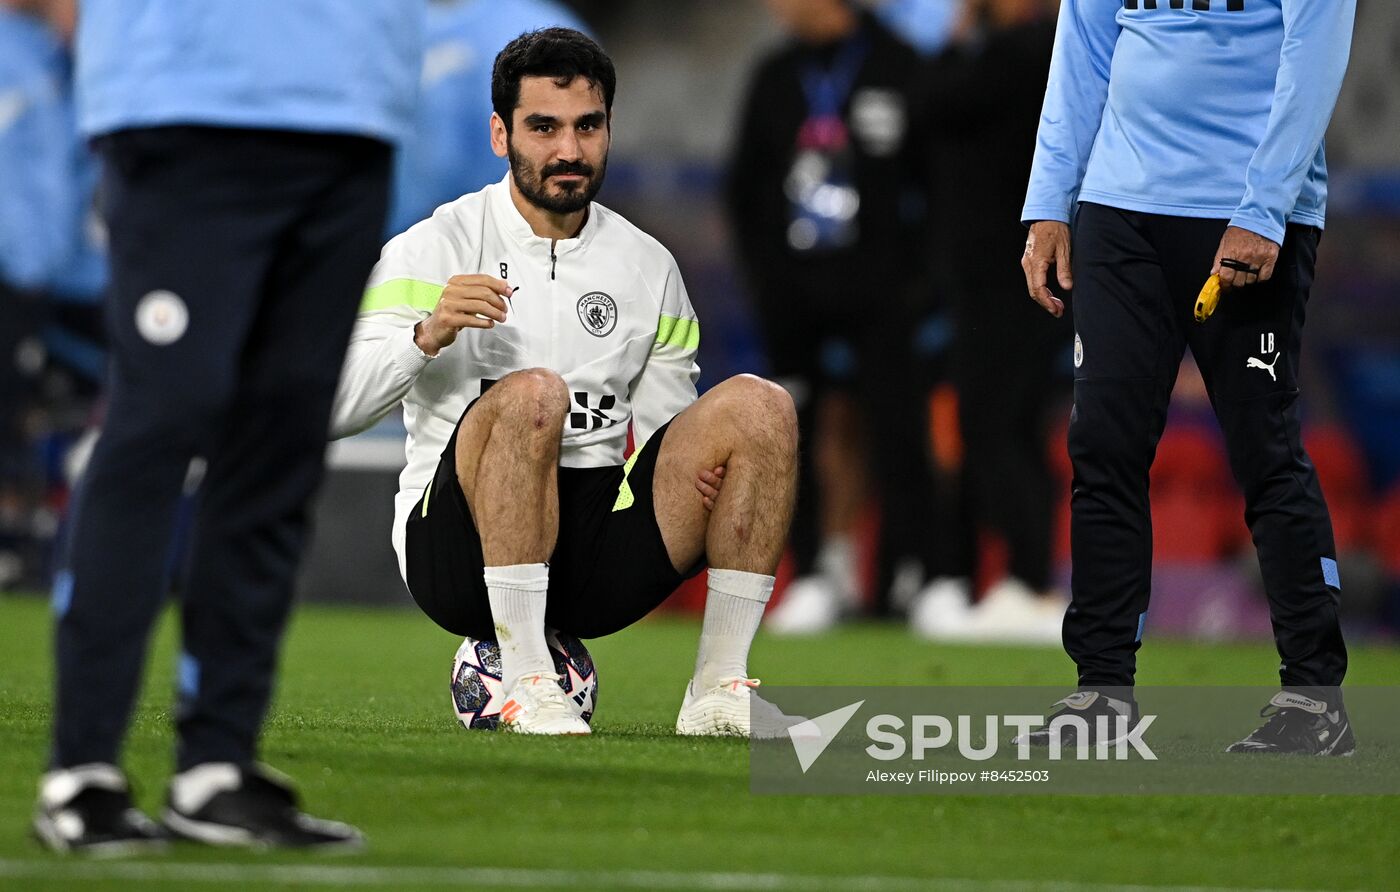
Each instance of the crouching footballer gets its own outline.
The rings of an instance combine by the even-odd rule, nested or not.
[[[575,30],[549,29],[521,35],[498,55],[493,71],[490,140],[511,169],[503,181],[450,203],[389,242],[371,276],[350,346],[335,408],[334,437],[366,430],[401,402],[408,434],[392,533],[401,571],[416,603],[440,626],[460,636],[498,639],[502,660],[502,727],[528,734],[587,734],[590,728],[563,693],[546,640],[547,627],[584,639],[608,635],[635,623],[708,562],[709,586],[695,673],[685,690],[676,727],[680,734],[778,736],[797,720],[758,698],[747,669],[747,654],[770,594],[793,511],[797,442],[794,407],[783,389],[751,375],[728,379],[697,399],[699,326],[673,258],[658,242],[594,200],[605,178],[616,77],[611,61],[593,41]],[[624,465],[629,423],[637,448]]]

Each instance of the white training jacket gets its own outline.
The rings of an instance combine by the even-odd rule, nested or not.
[[[569,468],[623,465],[629,421],[638,448],[662,425],[697,399],[699,325],[673,257],[659,242],[595,201],[577,238],[556,241],[536,236],[511,200],[508,179],[439,207],[432,216],[389,241],[372,273],[351,339],[333,414],[332,439],[367,430],[402,401],[407,432],[406,459],[396,500],[392,541],[405,577],[404,523],[432,479],[441,455],[464,409],[495,381],[512,372],[534,367],[550,368],[563,376],[573,399],[564,424],[560,463]],[[414,341],[413,326],[430,315],[450,277],[479,273],[502,278],[517,289],[508,301],[507,321],[489,329],[466,329],[434,358],[421,353]]]

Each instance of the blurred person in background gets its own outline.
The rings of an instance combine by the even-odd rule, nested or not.
[[[803,440],[800,496],[793,541],[798,577],[768,618],[774,632],[809,633],[827,628],[860,606],[856,529],[859,512],[873,490],[882,507],[876,600],[883,603],[901,558],[922,554],[932,500],[925,417],[926,394],[914,373],[912,279],[920,264],[913,104],[920,56],[869,12],[846,0],[768,0],[769,10],[791,37],[761,60],[752,77],[729,164],[726,197],[732,235],[756,310],[774,376],[788,387],[797,401]]]
[[[295,0],[250,6],[235,0],[87,3],[78,22],[77,86],[80,124],[102,154],[112,267],[106,314],[112,356],[105,423],[77,492],[65,565],[55,579],[57,690],[50,770],[41,781],[33,829],[54,850],[113,854],[159,846],[164,832],[135,808],[118,756],[134,703],[150,631],[162,603],[177,502],[192,459],[207,460],[183,599],[176,766],[162,820],[168,833],[218,845],[354,848],[362,842],[358,830],[302,814],[290,780],[257,763],[257,737],[270,699],[277,654],[305,536],[307,503],[321,478],[331,403],[357,304],[380,243],[388,205],[393,145],[410,126],[421,60],[422,0]]]
[[[954,39],[962,17],[962,0],[883,0],[874,6],[875,14],[902,38],[922,53],[929,55],[940,53]]]
[[[554,0],[431,0],[427,9],[425,47],[420,92],[414,126],[397,154],[392,209],[387,233],[393,235],[430,216],[437,207],[502,179],[508,165],[490,151],[487,123],[491,117],[490,86],[492,63],[499,49],[524,32],[555,26],[587,31],[568,7]]]
[[[1058,716],[1136,720],[1133,683],[1151,595],[1153,542],[1149,478],[1183,354],[1190,347],[1223,432],[1232,472],[1240,484],[1270,608],[1282,689],[1262,710],[1265,722],[1226,751],[1346,756],[1356,749],[1341,690],[1348,659],[1340,621],[1341,580],[1331,517],[1299,427],[1300,344],[1329,193],[1324,138],[1347,69],[1356,8],[1356,0],[1219,0],[1166,5],[1109,0],[1064,0],[1022,221],[1030,228],[1021,262],[1027,293],[1055,318],[1064,314],[1064,299],[1049,286],[1073,291],[1075,383],[1068,442],[1072,465],[1072,600],[1063,626],[1063,645],[1077,667],[1078,685]],[[1202,283],[1219,285],[1217,310],[1201,312]],[[1052,735],[1045,729],[1030,734],[1031,743],[1046,744]]]
[[[69,48],[75,21],[76,0],[0,0],[0,186],[4,200],[0,205],[0,283],[9,298],[48,291],[75,250],[80,203],[75,184],[77,145],[73,120]]]
[[[957,389],[959,426],[964,445],[963,486],[971,522],[979,534],[995,534],[1006,548],[1008,576],[994,583],[972,610],[970,580],[946,576],[931,583],[911,606],[911,623],[918,634],[943,639],[1058,641],[1065,604],[1051,590],[1051,531],[1054,506],[1052,472],[1047,462],[1049,410],[1056,399],[1061,360],[1067,372],[1071,331],[1067,320],[1053,319],[1025,300],[1024,278],[1003,262],[1021,249],[1025,234],[1017,219],[1033,154],[1045,79],[1049,71],[1055,36],[1054,0],[966,0],[963,39],[929,66],[926,98],[931,137],[929,165],[936,177],[937,212],[932,223],[942,285],[953,314],[952,376]]]
[[[0,0],[0,590],[33,575],[33,519],[43,494],[44,476],[29,434],[35,409],[33,399],[45,361],[41,331],[50,312],[47,300],[68,274],[79,247],[83,202],[79,166],[82,153],[73,121],[69,47],[75,22],[76,0]]]

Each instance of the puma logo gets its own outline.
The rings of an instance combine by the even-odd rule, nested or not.
[[[1273,362],[1267,364],[1257,357],[1249,357],[1247,361],[1247,369],[1261,369],[1267,371],[1274,382],[1277,381],[1275,366],[1281,354],[1281,351],[1275,355]]]

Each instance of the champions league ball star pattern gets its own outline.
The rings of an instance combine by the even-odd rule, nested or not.
[[[465,638],[454,658],[451,679],[451,693],[454,714],[463,727],[472,730],[496,730],[499,724],[501,707],[507,698],[501,684],[501,658],[496,640]],[[584,720],[590,723],[596,706],[598,684],[597,673],[590,653],[580,639],[548,629],[546,637],[556,672],[561,678],[560,684]]]

